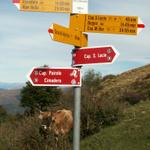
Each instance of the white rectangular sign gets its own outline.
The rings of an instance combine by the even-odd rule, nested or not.
[[[88,0],[73,0],[73,4],[72,7],[73,5],[72,12],[75,13],[84,14],[88,14]]]

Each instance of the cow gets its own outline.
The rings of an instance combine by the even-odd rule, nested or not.
[[[63,136],[67,135],[72,128],[73,126],[73,118],[72,111],[64,109],[60,110],[55,111],[57,112],[48,111],[44,112],[40,111],[39,118],[41,121],[42,119],[42,127],[45,131],[49,131],[53,133],[54,134],[57,141],[59,136]]]

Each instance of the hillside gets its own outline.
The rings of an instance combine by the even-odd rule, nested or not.
[[[139,68],[133,69],[118,75],[114,77],[105,77],[103,82],[102,83],[102,87],[98,93],[97,92],[97,96],[101,101],[101,98],[105,100],[108,99],[115,99],[120,101],[125,100],[129,101],[130,103],[130,99],[127,97],[130,96],[135,100],[131,101],[133,104],[138,102],[141,100],[145,100],[150,98],[150,64]]]
[[[102,78],[101,75],[95,77],[95,74],[90,73],[90,78],[87,78],[87,82],[83,82],[82,90],[81,111],[81,131],[80,133],[82,141],[81,144],[81,150],[150,150],[150,82],[150,65],[147,65],[140,68],[134,69],[118,75],[117,76],[109,75]],[[12,120],[7,120],[0,125],[0,146],[3,149],[12,149],[12,144],[15,150],[19,150],[23,147],[30,150],[32,149],[49,150],[53,149],[56,150],[55,147],[54,142],[50,141],[55,137],[51,134],[47,141],[39,132],[40,123],[38,119],[37,114],[34,116],[13,116]],[[2,90],[0,93],[0,101],[3,105],[9,109],[18,110],[20,90]],[[61,96],[60,108],[68,108],[70,109],[73,103],[72,98],[72,88],[64,89],[64,93],[62,97]],[[69,150],[60,142],[58,150],[59,149]],[[71,145],[70,140],[67,140],[62,143],[68,142],[68,145]],[[68,137],[71,138],[72,136],[72,131]],[[13,108],[17,106],[17,109]]]
[[[2,105],[8,112],[13,113],[22,111],[22,110],[19,106],[20,94],[20,90],[0,90],[0,105]]]
[[[128,71],[116,76],[115,78],[108,80],[106,80],[103,84],[104,90],[109,90],[113,88],[122,87],[128,87],[132,85],[134,83],[140,81],[138,82],[145,80],[146,80],[150,81],[150,64],[148,65],[134,69]]]
[[[119,115],[121,112],[121,116],[116,123],[116,125],[101,126],[100,132],[82,141],[81,146],[81,150],[150,150],[150,127],[149,129],[150,123],[150,83],[150,64],[142,67],[130,70],[116,76],[109,75],[104,77],[101,86],[96,95],[96,103],[99,107],[100,112],[102,109],[102,118],[107,118]],[[102,119],[96,118],[100,120]]]
[[[124,114],[125,115],[123,119],[121,120],[119,124],[103,129],[98,133],[92,136],[87,138],[81,142],[81,150],[149,150],[150,148],[150,101],[144,101],[146,102],[141,102],[138,104],[127,109]]]

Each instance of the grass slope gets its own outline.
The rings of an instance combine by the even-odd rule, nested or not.
[[[97,100],[97,104],[101,103],[101,101],[115,101],[128,102],[131,104],[135,104],[142,100],[145,100],[150,99],[150,64],[139,68],[133,69],[118,75],[111,78],[110,77],[104,78],[102,83],[101,85],[102,87],[96,95]]]
[[[139,82],[141,81],[150,79],[150,64],[134,69],[128,71],[120,74],[115,77],[115,78],[107,80],[104,82],[103,83],[103,90],[108,90],[112,89],[116,88],[115,89],[119,87],[119,88],[122,87],[129,87],[134,83],[138,81]]]
[[[150,150],[150,101],[144,101],[146,102],[141,102],[138,104],[126,110],[124,119],[118,124],[114,126],[106,128],[101,130],[101,132],[87,138],[81,142],[81,150]]]

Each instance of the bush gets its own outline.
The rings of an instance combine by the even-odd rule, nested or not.
[[[59,138],[59,143],[58,143],[56,148],[56,145],[54,135],[50,132],[49,131],[46,139],[42,134],[41,135],[39,131],[40,127],[40,123],[36,115],[33,117],[26,117],[18,121],[16,118],[10,118],[12,119],[0,125],[0,149],[5,150],[47,150],[61,150],[59,149],[66,150],[66,149],[69,150],[71,149],[71,143],[70,143],[68,138]]]
[[[123,111],[125,106],[124,104],[117,101],[111,100],[104,100],[106,101],[101,101],[100,105],[98,106],[99,110],[96,115],[97,121],[100,122],[101,122],[101,126],[104,127],[109,126],[114,124],[121,119],[122,115],[123,115]]]
[[[141,93],[137,93],[136,91],[131,90],[129,91],[124,91],[121,96],[121,98],[122,100],[127,102],[132,105],[139,103],[142,99],[142,97]]]
[[[115,78],[117,76],[110,74],[105,76],[104,76],[102,80],[103,81],[104,81]]]
[[[114,91],[107,93],[106,92],[102,94],[101,92],[103,79],[99,73],[95,73],[92,69],[85,74],[83,81],[81,104],[82,104],[81,111],[81,138],[85,138],[85,137],[95,133],[99,131],[102,128],[109,125],[113,125],[116,121],[120,120],[121,115],[122,117],[123,109],[123,103],[121,102],[116,98],[113,97],[117,97],[116,93],[118,93],[118,91],[117,90],[115,94],[114,92]],[[113,74],[108,76],[104,79],[106,80],[107,79],[114,78]],[[99,93],[101,93],[101,97],[100,98]],[[107,97],[107,99],[104,98]],[[108,93],[108,97],[107,95]]]

